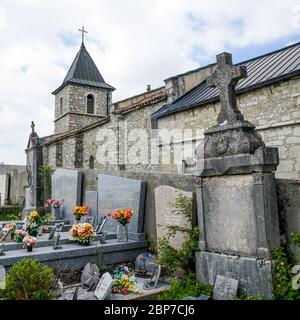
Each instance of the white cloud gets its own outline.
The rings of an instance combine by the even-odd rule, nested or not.
[[[214,55],[227,48],[243,48],[249,45],[266,45],[283,38],[299,34],[299,30],[295,28],[298,11],[299,0],[271,0],[259,1],[229,0],[225,1],[215,0],[109,0],[91,0],[87,1],[71,0],[50,1],[28,0],[2,0],[0,7],[0,120],[0,162],[13,163],[25,163],[24,150],[30,130],[30,120],[36,121],[36,129],[41,136],[51,134],[53,129],[53,106],[54,100],[50,93],[60,85],[66,73],[64,66],[70,66],[79,46],[70,46],[73,34],[77,36],[80,42],[80,34],[76,31],[84,23],[89,33],[86,38],[86,45],[106,81],[118,89],[114,93],[114,101],[144,91],[148,83],[154,87],[163,85],[163,79],[199,66],[193,59],[193,51],[200,50],[204,62],[208,59],[214,61]],[[62,40],[62,35],[71,37],[69,44]]]

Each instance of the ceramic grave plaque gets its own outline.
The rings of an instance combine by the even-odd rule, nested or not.
[[[96,291],[95,289],[94,293],[98,300],[104,300],[111,292],[111,291],[113,284],[113,280],[110,274],[109,273],[105,273],[101,278],[97,286],[96,287]]]

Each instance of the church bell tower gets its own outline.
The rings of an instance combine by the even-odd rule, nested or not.
[[[87,50],[84,44],[84,34],[88,32],[83,28],[78,30],[82,33],[82,42],[79,50],[61,86],[51,93],[55,95],[55,133],[71,132],[88,126],[93,124],[108,116],[112,98],[112,91],[115,90],[111,85],[107,84],[98,69]]]

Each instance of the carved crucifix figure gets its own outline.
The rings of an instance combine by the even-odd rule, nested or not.
[[[238,109],[236,103],[236,96],[235,87],[239,80],[247,77],[247,70],[245,66],[234,66],[232,60],[232,55],[229,53],[223,53],[217,56],[217,68],[214,74],[210,76],[207,80],[207,85],[211,87],[215,87],[219,89],[220,95],[221,110],[218,117],[218,125],[224,125],[239,120],[243,121],[244,117]]]

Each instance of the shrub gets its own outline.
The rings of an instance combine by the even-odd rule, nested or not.
[[[18,206],[14,207],[9,207],[1,208],[0,211],[0,221],[11,221],[20,220],[21,218],[21,213],[22,209]]]
[[[182,269],[188,272],[195,272],[195,253],[198,249],[199,232],[198,227],[187,228],[180,226],[168,226],[164,228],[167,230],[166,235],[160,240],[158,245],[159,251],[159,259],[160,263],[163,267],[166,273],[171,273],[179,269]],[[176,199],[174,204],[172,204],[173,213],[176,215],[180,215],[185,216],[192,226],[193,214],[192,200],[180,193]],[[170,239],[180,232],[186,235],[186,239],[180,249],[176,249],[170,245]]]
[[[292,233],[291,235],[293,242],[295,246],[300,247],[300,233]]]
[[[177,280],[174,280],[171,282],[170,289],[168,290],[158,297],[158,300],[181,300],[189,296],[196,297],[203,295],[211,296],[213,291],[213,289],[211,286],[202,284],[197,281],[195,275],[193,274],[189,274],[191,275],[186,276],[181,279]]]
[[[52,269],[46,266],[44,266],[39,262],[35,260],[27,259],[22,259],[18,263],[11,267],[6,278],[6,288],[1,292],[0,296],[6,299],[11,300],[43,300],[50,297],[52,289],[54,289],[57,282]]]
[[[293,289],[292,280],[293,277],[292,270],[293,267],[288,256],[286,249],[282,247],[275,247],[273,250],[274,274],[273,278],[274,298],[277,300],[300,300],[300,291]]]

